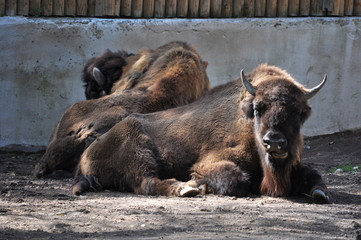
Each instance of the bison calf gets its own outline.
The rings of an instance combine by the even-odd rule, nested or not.
[[[303,140],[300,131],[301,126],[310,115],[311,111],[308,100],[320,90],[326,79],[314,89],[307,89],[297,82],[286,72],[274,66],[261,65],[248,75],[250,81],[242,74],[240,79],[214,88],[196,101],[188,105],[151,114],[132,114],[91,144],[83,154],[77,170],[77,182],[73,187],[73,194],[80,194],[86,191],[112,188],[121,191],[128,191],[140,194],[178,196],[191,196],[199,193],[198,187],[203,185],[206,192],[225,195],[244,196],[254,192],[276,197],[286,197],[292,195],[309,194],[318,202],[330,202],[330,195],[319,174],[314,170],[303,165],[301,161]]]

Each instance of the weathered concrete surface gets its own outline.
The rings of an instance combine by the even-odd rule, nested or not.
[[[284,68],[302,83],[309,87],[313,87],[321,81],[324,74],[328,74],[329,80],[324,88],[311,102],[314,113],[303,129],[304,134],[310,136],[347,130],[361,128],[361,18],[327,18],[259,19],[229,19],[225,20],[213,19],[192,20],[182,19],[141,20],[75,19],[71,18],[45,19],[14,17],[2,17],[0,24],[0,148],[16,145],[27,146],[42,146],[46,145],[52,130],[64,111],[75,102],[85,99],[80,78],[82,68],[89,57],[100,54],[106,49],[123,49],[133,53],[143,46],[154,48],[172,40],[186,41],[194,45],[204,59],[209,62],[208,73],[213,86],[238,78],[241,68],[248,72],[264,61]]]

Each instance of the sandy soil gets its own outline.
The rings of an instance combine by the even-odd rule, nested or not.
[[[39,160],[41,153],[32,154],[0,152],[0,239],[227,239],[352,239],[361,240],[361,171],[337,173],[330,172],[333,167],[344,164],[361,167],[361,131],[312,138],[305,141],[305,164],[312,166],[321,172],[333,195],[335,203],[326,205],[313,204],[307,196],[285,199],[257,196],[239,198],[209,195],[192,198],[175,198],[140,196],[109,191],[87,194],[83,196],[74,196],[70,194],[71,179],[36,179],[32,175],[35,163]]]

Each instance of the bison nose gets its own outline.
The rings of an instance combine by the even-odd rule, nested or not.
[[[277,133],[268,132],[263,138],[263,144],[265,147],[267,152],[279,152],[283,150],[287,145],[287,141],[283,134]]]

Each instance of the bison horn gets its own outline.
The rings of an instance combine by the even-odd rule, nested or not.
[[[327,80],[327,74],[325,74],[323,81],[317,86],[313,88],[306,91],[305,95],[307,99],[309,99],[316,95],[326,82]]]
[[[99,86],[103,86],[105,83],[105,76],[103,74],[98,68],[94,67],[93,70],[93,76],[96,81],[97,82]]]
[[[256,88],[247,80],[244,74],[244,72],[242,68],[240,75],[241,75],[241,77],[243,85],[249,93],[253,95],[254,97],[256,93]]]

